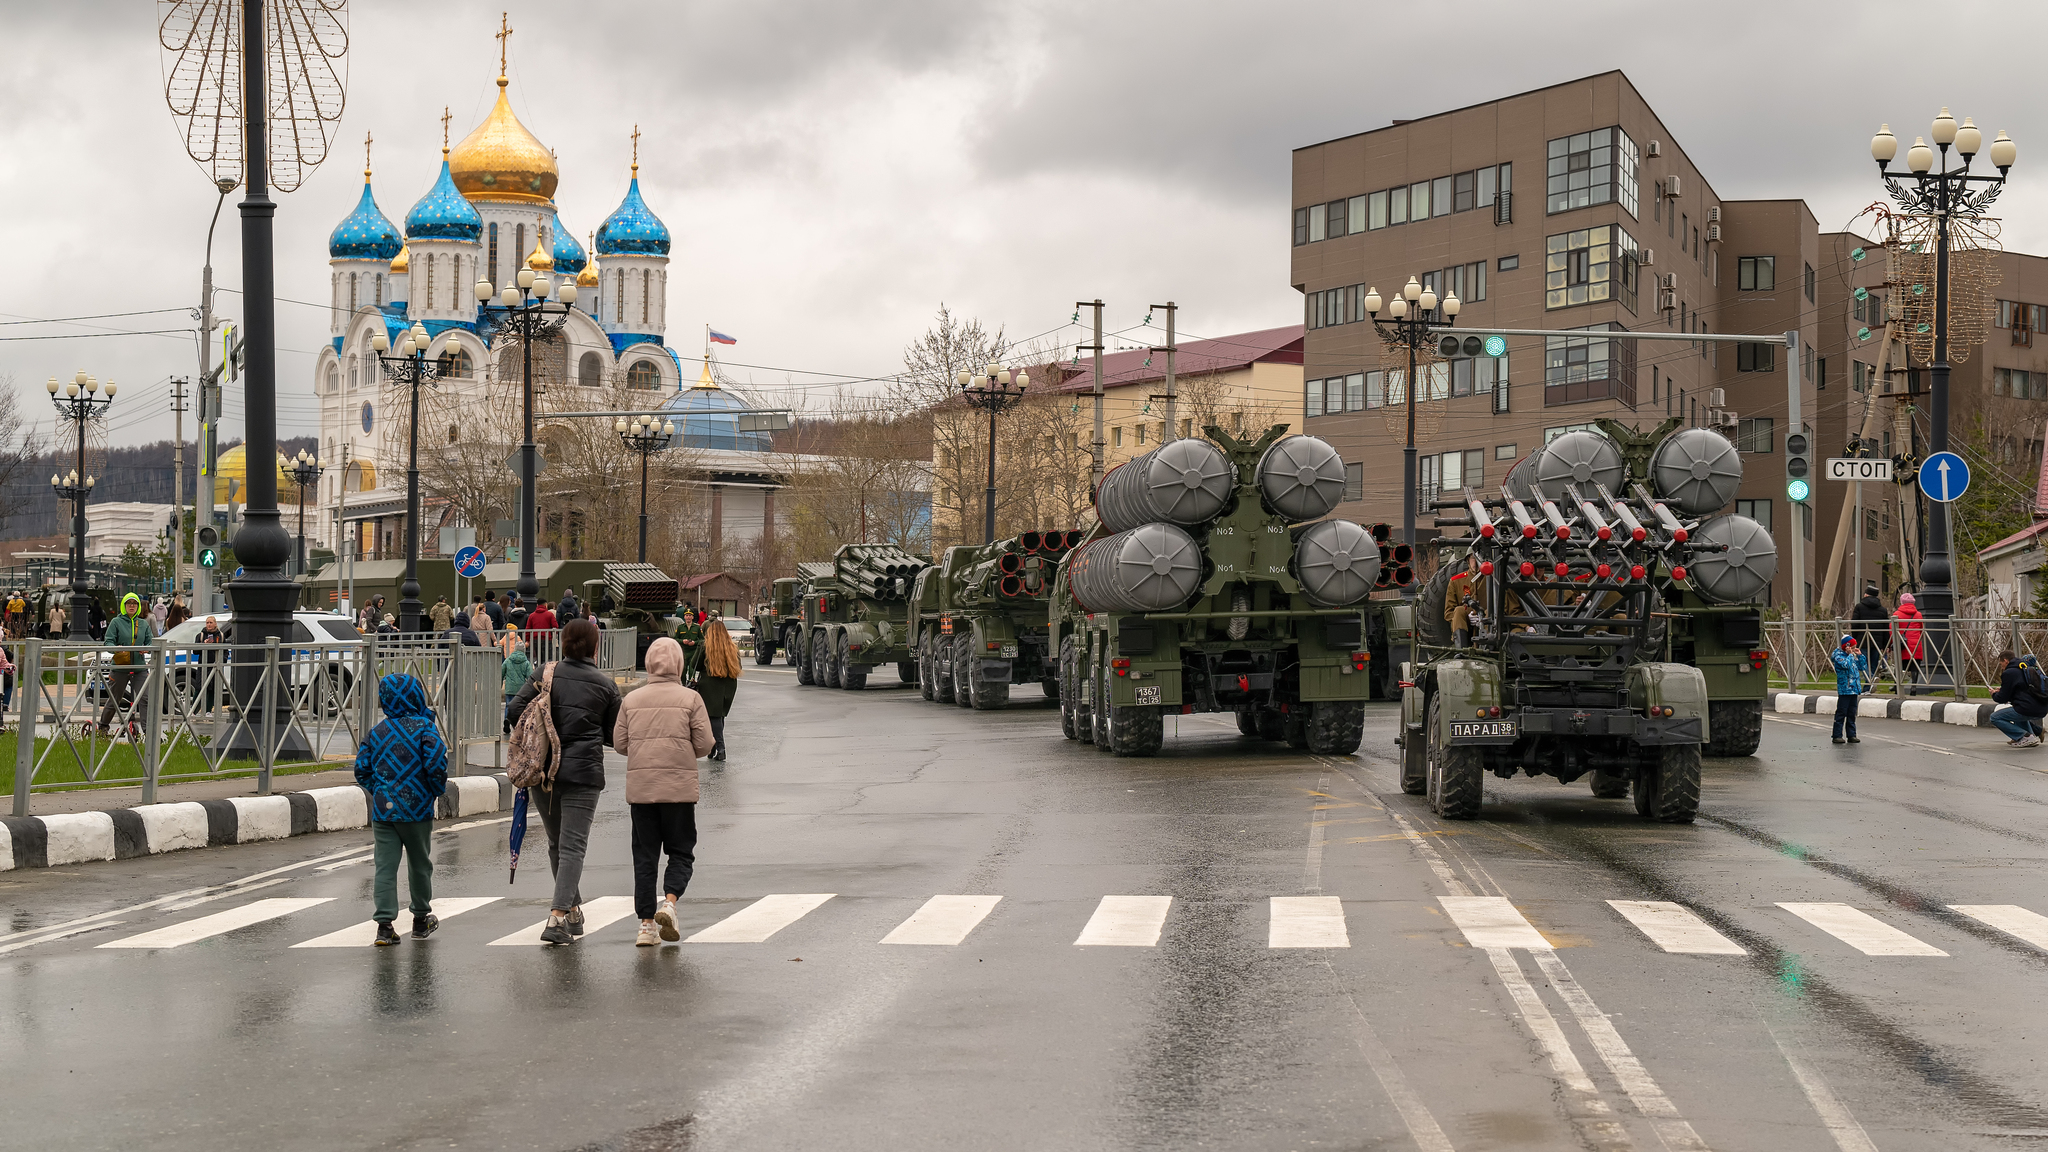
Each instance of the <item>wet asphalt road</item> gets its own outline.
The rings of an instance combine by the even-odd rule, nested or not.
[[[1760,758],[1710,763],[1702,821],[1688,828],[1643,823],[1629,805],[1545,781],[1496,782],[1481,822],[1447,826],[1396,787],[1392,709],[1376,705],[1360,756],[1320,759],[1239,736],[1227,718],[1181,717],[1158,760],[1118,760],[1059,738],[1055,713],[1028,691],[1000,715],[928,704],[895,685],[855,694],[796,686],[787,670],[749,668],[729,730],[733,759],[706,775],[698,874],[685,901],[685,936],[774,893],[835,894],[763,942],[633,948],[630,916],[564,949],[488,946],[546,914],[544,835],[536,824],[517,885],[506,885],[504,822],[481,821],[437,833],[437,898],[499,897],[396,949],[291,947],[368,917],[367,835],[351,833],[0,877],[0,1083],[6,1145],[25,1148],[956,1149],[1666,1148],[1895,1150],[2030,1146],[2048,1136],[2048,951],[1948,907],[2012,904],[2048,915],[2048,753],[2007,751],[1996,732],[1872,720],[1859,747],[1835,749],[1812,720],[1771,718]],[[1104,895],[1169,895],[1172,901],[1156,946],[1076,946]],[[957,945],[880,944],[934,894],[1002,897]],[[230,933],[147,951],[98,947],[267,899],[325,900]],[[1721,954],[1669,953],[1606,901],[1673,901],[1728,944]],[[1935,955],[1869,955],[1779,904],[1848,904]],[[630,895],[625,807],[616,775],[600,815],[584,893]],[[1316,947],[1270,947],[1275,896],[1341,900]],[[1506,938],[1469,935],[1472,897],[1507,898]]]

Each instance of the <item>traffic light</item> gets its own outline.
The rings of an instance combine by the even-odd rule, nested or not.
[[[1788,499],[1794,502],[1804,502],[1809,498],[1811,491],[1811,464],[1808,438],[1803,433],[1795,431],[1787,434],[1785,444],[1787,482],[1786,489]]]
[[[198,562],[200,567],[208,569],[216,568],[218,564],[218,532],[213,528],[209,526],[199,528],[197,533],[198,553]]]
[[[1486,336],[1470,335],[1461,338],[1455,335],[1445,335],[1439,340],[1438,350],[1441,356],[1448,358],[1461,356],[1470,357],[1486,356],[1497,358],[1505,354],[1507,349],[1505,337],[1497,335]]]

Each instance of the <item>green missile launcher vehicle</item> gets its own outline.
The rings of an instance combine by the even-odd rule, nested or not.
[[[1048,607],[1060,559],[1083,539],[1080,532],[1034,531],[989,545],[950,547],[937,564],[920,574],[912,592],[917,612],[916,650],[921,691],[925,699],[985,711],[1006,705],[1012,684],[1039,683],[1049,698],[1058,699],[1055,658],[1049,644]]]
[[[754,641],[754,657],[757,665],[771,665],[777,652],[783,651],[788,665],[798,664],[799,637],[802,627],[799,594],[802,581],[796,578],[781,578],[762,588],[762,598],[751,618]]]
[[[930,566],[930,560],[888,544],[843,544],[831,562],[807,562],[798,564],[801,625],[797,632],[802,647],[795,660],[800,684],[859,690],[865,687],[868,675],[877,667],[894,663],[902,683],[916,683],[918,672],[913,646],[912,591],[917,575]]]

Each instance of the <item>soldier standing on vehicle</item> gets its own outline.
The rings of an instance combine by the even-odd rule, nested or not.
[[[1456,574],[1450,579],[1445,601],[1445,619],[1451,624],[1455,648],[1465,648],[1470,646],[1473,618],[1485,595],[1484,579],[1479,570],[1480,560],[1476,554],[1468,554],[1464,570]]]

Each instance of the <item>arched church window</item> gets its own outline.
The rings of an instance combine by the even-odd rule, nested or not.
[[[340,371],[337,365],[330,365],[326,374],[326,390],[328,394],[333,395],[339,393]]]
[[[427,309],[432,309],[434,302],[436,277],[435,273],[436,259],[430,254],[426,257],[427,271],[427,281],[425,287],[424,303]]]
[[[523,223],[515,226],[515,246],[511,266],[515,277],[518,270],[523,267],[523,263],[529,251],[524,243],[525,227]]]
[[[649,311],[651,296],[651,277],[648,270],[643,270],[642,283],[642,296],[641,321],[644,326],[649,320]]]
[[[349,277],[349,310],[352,315],[358,306],[358,293],[359,289],[358,274],[352,272]]]
[[[625,273],[623,269],[613,273],[615,284],[616,295],[615,324],[623,324],[625,317],[624,291],[625,287]]]
[[[654,390],[660,386],[659,372],[651,361],[639,360],[630,367],[627,374],[627,386],[632,389]]]
[[[585,388],[597,388],[602,385],[603,360],[597,352],[591,351],[583,354],[579,359],[577,383]]]
[[[385,279],[383,274],[377,274],[375,278],[376,280],[376,304],[381,307],[384,303],[384,281]]]
[[[441,374],[447,378],[467,379],[473,376],[474,368],[474,361],[464,349],[455,345],[449,345],[441,359]]]
[[[351,355],[349,359],[348,378],[349,391],[355,391],[359,385],[357,356]]]
[[[457,442],[458,438],[458,426],[455,424],[449,424],[447,432],[447,437],[448,443],[453,444]]]
[[[499,278],[499,225],[495,221],[488,226],[488,260],[489,280],[495,286],[502,287],[502,282]]]

